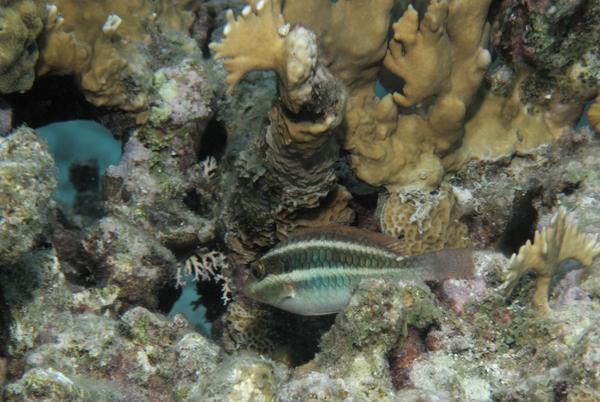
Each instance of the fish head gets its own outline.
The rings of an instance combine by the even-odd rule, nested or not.
[[[296,294],[294,285],[290,282],[285,280],[281,274],[266,274],[262,268],[260,261],[252,267],[253,275],[247,281],[243,290],[244,294],[252,299],[287,311],[291,311],[287,306],[293,304]]]

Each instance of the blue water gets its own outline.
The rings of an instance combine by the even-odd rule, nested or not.
[[[74,120],[64,122],[54,123],[35,129],[48,142],[49,150],[58,166],[58,185],[53,198],[62,205],[73,208],[76,192],[74,187],[69,180],[69,166],[74,163],[81,162],[92,159],[97,161],[99,169],[99,178],[103,177],[109,165],[117,165],[121,157],[121,141],[114,138],[109,130],[96,122],[87,120]]]

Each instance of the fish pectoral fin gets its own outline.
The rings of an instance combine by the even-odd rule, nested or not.
[[[284,289],[282,293],[282,295],[284,299],[290,299],[295,297],[295,288],[293,284],[289,283],[284,285]]]

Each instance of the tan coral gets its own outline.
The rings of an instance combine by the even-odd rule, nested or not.
[[[403,88],[403,94],[395,93],[393,97],[398,104],[408,107],[420,102],[430,96],[447,91],[450,85],[451,59],[451,43],[445,28],[445,24],[448,16],[448,4],[444,2],[433,2],[420,24],[417,11],[411,6],[393,26],[394,35],[392,41],[390,41],[388,53],[384,61],[385,66],[396,75],[403,78],[406,82]]]
[[[352,195],[345,187],[338,185],[321,203],[317,208],[301,211],[294,214],[294,219],[286,223],[285,220],[278,225],[278,238],[282,240],[288,237],[289,234],[300,228],[311,228],[327,226],[335,224],[340,225],[349,225],[354,219],[354,211],[349,207],[349,203],[352,199]]]
[[[359,89],[367,86],[372,87],[379,71],[381,62],[386,53],[390,15],[394,2],[393,0],[341,0],[334,2],[328,2],[320,0],[286,0],[283,11],[286,21],[293,25],[300,25],[306,27],[317,34],[321,51],[320,60],[335,76],[339,77],[350,90]]]
[[[230,92],[246,73],[255,70],[272,70],[277,72],[280,77],[285,77],[285,37],[289,29],[281,13],[279,0],[263,0],[251,5],[246,5],[241,16],[236,19],[231,9],[226,12],[227,22],[223,30],[224,40],[220,43],[211,43],[211,49],[215,51],[215,59],[221,59],[226,58],[224,65],[228,72],[227,80]]]
[[[150,59],[150,48],[154,41],[169,36],[178,40],[178,46],[182,52],[191,51],[195,45],[192,39],[186,34],[193,23],[193,15],[187,9],[189,1],[161,1],[142,0],[122,1],[110,0],[92,1],[70,0],[56,0],[49,10],[45,34],[42,39],[42,49],[38,66],[38,75],[51,74],[68,74],[76,76],[88,101],[98,106],[110,106],[129,111],[138,111],[147,106],[151,80]],[[155,43],[154,46],[164,47],[163,43]]]
[[[384,233],[399,238],[404,245],[402,252],[406,255],[413,255],[445,248],[452,248],[465,247],[469,245],[468,232],[467,227],[459,221],[461,215],[461,211],[451,186],[444,185],[436,193],[426,193],[418,190],[409,192],[393,192],[389,194],[384,202],[380,202],[380,207],[378,211],[380,230]]]
[[[561,209],[554,218],[550,226],[535,232],[533,244],[529,239],[519,250],[518,254],[513,254],[508,267],[509,271],[507,279],[503,287],[507,295],[511,294],[521,277],[532,271],[537,275],[534,294],[532,298],[532,307],[541,312],[547,312],[551,309],[548,304],[548,299],[550,283],[561,263],[568,259],[573,259],[577,261],[585,268],[589,268],[594,258],[600,255],[600,245],[597,234],[591,237],[581,233],[575,225],[568,223],[565,210]]]
[[[389,44],[389,50],[383,62],[388,69],[405,81],[404,94],[393,94],[393,101],[404,107],[417,105],[429,98],[436,98],[428,112],[399,115],[392,107],[388,96],[378,102],[371,87],[352,93],[347,113],[348,119],[348,130],[345,147],[351,152],[351,159],[357,175],[370,184],[387,186],[392,191],[404,186],[433,190],[440,182],[444,172],[440,156],[457,147],[462,139],[465,113],[479,86],[491,57],[484,48],[487,38],[487,26],[485,22],[489,1],[476,2],[463,0],[450,3],[446,1],[432,1],[420,23],[416,12],[411,6],[393,26],[394,36]],[[382,126],[382,108],[388,111],[385,115],[386,127],[385,134],[374,137],[372,127]],[[463,21],[468,21],[470,29],[464,29]]]
[[[8,93],[27,90],[32,87],[35,76],[35,65],[38,60],[39,51],[36,40],[43,28],[46,13],[45,2],[38,0],[5,0],[0,2],[0,93]]]
[[[462,142],[462,146],[443,160],[444,166],[449,170],[458,170],[467,162],[474,159],[485,160],[494,160],[517,154],[525,154],[542,145],[550,143],[556,140],[563,134],[565,129],[573,126],[579,118],[582,104],[567,104],[556,101],[552,102],[545,108],[529,105],[521,100],[520,82],[527,76],[525,75],[517,80],[510,94],[505,97],[488,92],[483,93],[477,112],[465,123],[465,132]]]

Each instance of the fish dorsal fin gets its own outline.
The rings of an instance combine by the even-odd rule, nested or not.
[[[399,240],[393,237],[380,233],[355,227],[340,225],[330,225],[321,227],[301,229],[294,232],[287,239],[292,240],[325,237],[330,239],[352,241],[357,241],[371,244],[388,250],[399,255],[403,255],[403,249],[405,245]]]

